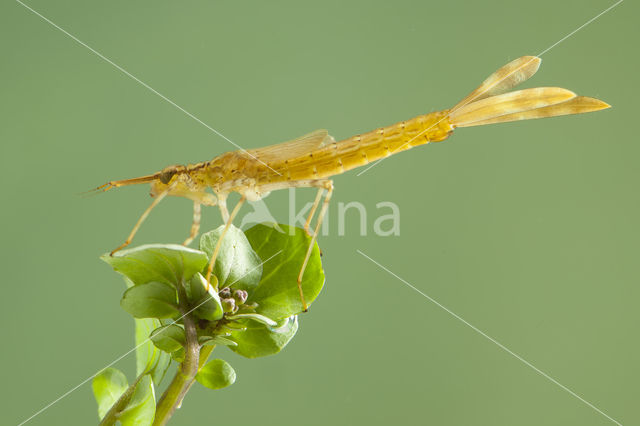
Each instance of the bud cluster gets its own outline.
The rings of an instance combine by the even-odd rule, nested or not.
[[[223,309],[226,314],[234,314],[241,310],[246,310],[253,311],[257,305],[253,304],[246,304],[248,297],[247,291],[243,290],[231,290],[228,286],[219,291],[219,295]]]

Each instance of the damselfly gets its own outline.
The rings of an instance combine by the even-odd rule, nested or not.
[[[580,96],[566,89],[554,87],[543,87],[506,92],[532,76],[538,69],[542,59],[532,56],[524,56],[505,65],[492,74],[476,89],[452,108],[423,115],[337,142],[324,130],[318,130],[291,141],[263,148],[224,153],[210,161],[187,165],[172,165],[154,174],[130,179],[111,181],[95,189],[101,191],[133,184],[150,183],[153,202],[144,212],[123,244],[113,250],[112,254],[128,245],[152,209],[167,195],[185,197],[193,201],[194,209],[191,231],[184,244],[189,244],[199,232],[201,205],[218,206],[225,224],[210,261],[206,278],[209,283],[211,275],[223,238],[245,200],[255,201],[276,190],[299,187],[312,187],[318,190],[304,228],[311,237],[309,246],[298,276],[297,283],[303,308],[307,309],[302,288],[303,275],[334,188],[331,177],[416,146],[446,140],[456,128],[588,112],[608,108],[608,104],[597,99]],[[242,196],[230,214],[227,208],[227,198],[231,192],[237,192]],[[322,205],[317,217],[314,230],[310,230],[311,222],[322,200]]]

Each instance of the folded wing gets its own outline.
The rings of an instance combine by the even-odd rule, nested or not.
[[[555,87],[544,87],[528,89],[504,93],[530,77],[537,71],[541,62],[540,58],[529,56],[523,56],[502,67],[490,76],[476,89],[450,110],[449,115],[451,123],[454,127],[465,127],[547,117],[590,112],[610,107],[607,103],[593,98],[579,96],[566,89]]]
[[[263,162],[267,163],[286,160],[292,158],[298,158],[328,144],[335,142],[334,138],[328,134],[327,130],[321,129],[304,135],[293,140],[265,147],[246,151],[252,156]]]

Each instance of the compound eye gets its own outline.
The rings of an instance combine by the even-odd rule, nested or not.
[[[160,181],[164,184],[168,184],[176,173],[176,169],[168,169],[170,170],[165,170],[161,172],[159,177]]]

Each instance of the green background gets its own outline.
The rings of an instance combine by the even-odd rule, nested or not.
[[[623,424],[639,424],[638,385],[638,287],[639,147],[636,134],[639,6],[628,0],[545,54],[541,70],[525,87],[556,85],[608,101],[614,108],[594,114],[459,130],[449,141],[394,156],[357,178],[355,171],[335,178],[334,218],[339,202],[360,201],[369,209],[368,236],[360,236],[357,217],[352,211],[345,236],[339,237],[333,221],[331,235],[321,238],[327,280],[325,289],[309,313],[302,316],[300,332],[281,355],[246,361],[223,348],[219,352],[239,373],[235,386],[219,392],[195,386],[171,424],[340,425],[604,425],[613,423],[356,252],[362,251]],[[499,66],[519,56],[539,53],[613,3],[608,1],[387,1],[257,2],[209,1],[28,1],[30,6],[245,148],[265,146],[324,126],[338,139],[454,104]],[[6,0],[0,7],[0,114],[2,315],[1,424],[17,424],[133,347],[133,320],[118,306],[124,283],[98,256],[120,244],[149,201],[147,187],[130,187],[86,199],[76,195],[106,181],[151,173],[169,164],[204,161],[234,147],[19,4]],[[190,228],[191,202],[176,198],[163,203],[145,224],[135,242],[181,242]],[[98,415],[88,383],[29,422],[34,425],[96,423]],[[393,201],[401,208],[401,235],[380,238],[371,232],[379,201]],[[289,196],[285,190],[265,199],[276,219],[287,221]],[[217,208],[204,209],[203,230],[220,225]],[[132,376],[135,362],[132,354],[115,365]],[[298,202],[313,199],[314,190],[298,191]]]

